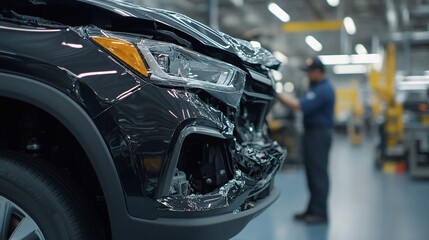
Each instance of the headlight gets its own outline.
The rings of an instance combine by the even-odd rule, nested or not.
[[[159,84],[173,86],[192,88],[198,88],[203,89],[215,96],[224,100],[226,99],[236,107],[239,103],[243,91],[246,73],[234,66],[198,53],[174,44],[144,39],[142,39],[137,45],[149,67],[151,74],[150,79]]]
[[[179,84],[198,85],[202,82],[228,86],[232,81],[236,71],[230,68],[224,63],[198,54],[177,46],[165,43],[144,40],[138,44],[138,46],[150,66],[150,68],[156,77],[162,77],[158,80],[171,84]]]
[[[246,75],[244,71],[232,65],[204,55],[174,44],[146,39],[133,36],[124,36],[102,31],[102,38],[106,38],[116,39],[134,44],[142,55],[144,61],[147,65],[148,69],[148,76],[142,75],[148,77],[152,83],[160,85],[198,89],[202,89],[226,103],[235,107],[239,104],[243,91]],[[95,35],[90,34],[91,38],[118,58],[129,66],[133,66],[122,57],[117,55],[114,51],[108,50],[112,48],[101,44],[96,39],[100,39],[99,35]],[[133,59],[127,59],[132,62],[137,60]]]

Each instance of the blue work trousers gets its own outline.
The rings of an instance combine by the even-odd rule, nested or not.
[[[332,127],[306,127],[303,140],[303,152],[308,186],[310,194],[310,198],[306,213],[315,214],[325,216],[327,216],[327,206],[329,187],[328,165],[329,159],[329,153],[332,141]]]

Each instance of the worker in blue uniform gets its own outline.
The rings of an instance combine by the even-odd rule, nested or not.
[[[295,219],[311,224],[324,223],[328,222],[328,213],[327,204],[329,188],[328,163],[329,155],[332,139],[332,130],[334,122],[334,117],[335,91],[325,74],[325,66],[318,57],[308,58],[303,69],[307,74],[309,81],[309,90],[304,96],[298,99],[290,95],[283,93],[278,95],[278,100],[293,111],[303,111],[304,128],[305,132],[303,138],[303,154],[310,197],[307,209],[303,212],[295,215]]]

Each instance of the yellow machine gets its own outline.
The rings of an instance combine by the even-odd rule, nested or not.
[[[396,63],[396,49],[394,44],[388,44],[383,70],[379,71],[372,69],[369,75],[369,82],[374,94],[371,107],[375,115],[382,114],[385,118],[384,129],[385,137],[382,149],[383,153],[381,156],[386,156],[390,152],[395,152],[394,149],[399,147],[401,143],[400,142],[404,134],[403,111],[403,105],[395,101],[395,85]]]
[[[402,138],[404,130],[402,117],[403,113],[403,108],[402,104],[397,103],[395,99],[395,85],[396,63],[396,49],[394,44],[389,44],[387,50],[385,65],[383,71],[379,72],[374,69],[372,69],[369,75],[369,83],[375,95],[375,101],[373,101],[372,106],[373,111],[378,115],[381,111],[383,104],[385,108],[384,115],[386,117],[385,126],[387,145],[387,147],[391,148],[396,146]]]
[[[359,144],[363,141],[364,117],[364,110],[362,102],[359,96],[358,87],[358,81],[353,81],[351,87],[344,87],[336,89],[336,95],[335,116],[338,122],[343,119],[340,118],[346,118],[347,124],[347,132],[349,140],[352,144]]]

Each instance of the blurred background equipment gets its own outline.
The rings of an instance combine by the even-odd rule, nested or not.
[[[335,119],[337,126],[342,126],[346,128],[347,135],[349,140],[351,144],[359,144],[363,141],[364,137],[364,109],[362,101],[359,95],[359,87],[357,81],[352,81],[350,87],[342,87],[336,88],[336,96],[335,115]]]
[[[402,140],[404,127],[403,120],[403,109],[402,104],[398,102],[395,96],[395,85],[396,63],[396,49],[394,44],[389,44],[387,49],[384,68],[379,72],[373,68],[369,75],[369,83],[377,100],[385,106],[384,117],[379,127],[380,141],[378,147],[375,162],[377,167],[382,167],[385,161],[393,161],[397,160],[402,166],[404,161],[406,148]],[[388,164],[384,166],[387,170],[393,164]]]

